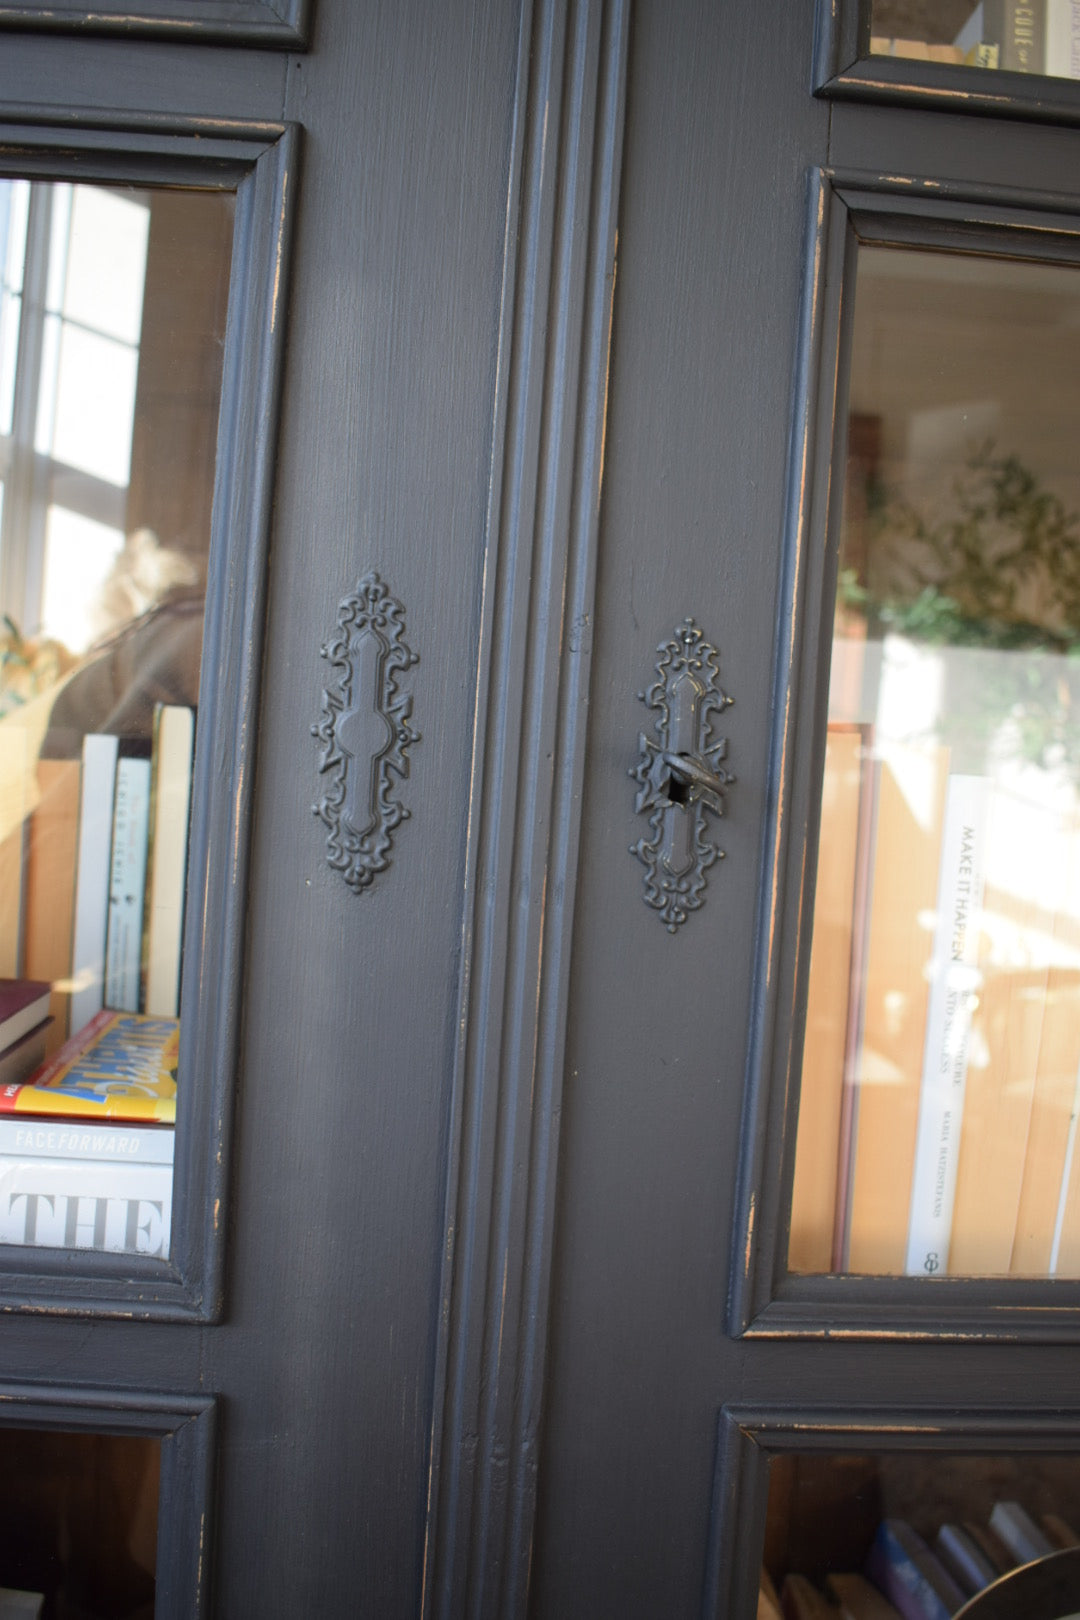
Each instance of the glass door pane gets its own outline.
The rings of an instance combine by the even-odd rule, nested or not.
[[[946,1620],[1000,1581],[1003,1597],[1014,1576],[1014,1604],[996,1613],[1074,1616],[1080,1599],[1080,1469],[1073,1456],[955,1455],[906,1451],[875,1454],[779,1454],[770,1462],[768,1503],[758,1616],[762,1620],[782,1614],[790,1620],[898,1620],[899,1616]],[[1065,1597],[1061,1607],[1044,1607],[1031,1599],[1056,1583]],[[1024,1583],[1015,1585],[1014,1571],[1025,1568]]]
[[[4,180],[0,192],[0,908],[0,1243],[169,1254],[181,948],[203,621],[234,208],[228,193]]]
[[[978,68],[1071,79],[1080,77],[1080,6],[1073,0],[962,0],[872,0],[870,54],[968,65]]]
[[[789,1258],[795,1272],[1080,1276],[1080,741],[1080,278],[1071,266],[865,246],[858,251],[844,511],[834,629],[822,820]]]
[[[0,1616],[21,1620],[153,1620],[156,1577],[158,1507],[161,1449],[160,1440],[143,1437],[0,1427]]]

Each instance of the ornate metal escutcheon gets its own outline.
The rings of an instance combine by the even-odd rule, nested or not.
[[[655,741],[642,733],[639,739],[640,758],[629,774],[638,782],[635,811],[649,814],[649,832],[629,848],[646,866],[644,885],[646,903],[658,911],[671,934],[704,902],[707,868],[725,853],[707,836],[710,826],[705,813],[723,814],[723,796],[735,777],[722,766],[728,748],[726,737],[712,738],[712,713],[726,708],[734,701],[719,688],[719,654],[689,616],[676,630],[673,638],[658,648],[657,681],[639,696],[655,713]]]
[[[332,775],[329,788],[312,810],[328,826],[327,849],[329,863],[357,894],[371,884],[376,873],[388,867],[393,831],[409,814],[394,795],[394,776],[404,781],[410,773],[406,750],[421,737],[409,724],[413,698],[397,689],[401,673],[419,661],[404,640],[404,607],[388,591],[377,572],[368,572],[338,607],[338,631],[320,650],[334,670],[334,682],[323,691],[321,720],[310,729],[323,745],[319,770]]]

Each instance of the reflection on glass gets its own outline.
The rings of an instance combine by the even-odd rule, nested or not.
[[[971,0],[872,0],[870,54],[959,64],[1061,78],[1080,78],[1080,7],[1070,0]]]
[[[1080,407],[1080,281],[1069,267],[865,247],[858,256],[846,489],[834,634],[822,821],[789,1255],[790,1270],[922,1275],[1080,1275],[1080,604],[1080,469],[1074,452]]]
[[[0,1542],[0,1611],[7,1615],[4,1592],[31,1594],[18,1606],[13,1595],[8,1601],[13,1615],[72,1620],[101,1616],[116,1620],[153,1620],[155,1592],[160,1441],[143,1437],[0,1428],[0,1521],[5,1526]]]
[[[895,1620],[899,1614],[945,1618],[1017,1568],[1080,1546],[1080,1464],[1065,1456],[955,1456],[936,1452],[866,1455],[779,1455],[771,1461],[759,1618],[781,1615],[801,1620],[841,1620],[842,1616]],[[1080,1574],[1074,1569],[1071,1577],[1075,1602],[1059,1609],[1063,1619],[1080,1609]]]
[[[158,1254],[168,1253],[181,944],[201,642],[234,203],[228,194],[0,180],[0,948],[0,1242]],[[68,1074],[40,1066],[79,1064]]]

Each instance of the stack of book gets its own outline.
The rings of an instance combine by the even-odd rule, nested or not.
[[[1080,0],[981,0],[953,43],[928,43],[922,40],[894,37],[874,32],[870,44],[871,54],[942,62],[965,63],[979,67],[1065,78],[1080,78]]]
[[[188,856],[195,714],[188,706],[158,706],[151,738],[120,738],[106,734],[86,734],[79,758],[27,760],[22,769],[23,823],[0,844],[0,970],[52,983],[50,1053],[104,1007],[174,1017],[179,1007],[181,947]]]
[[[115,1012],[103,1009],[52,1058],[24,1079],[0,1085],[0,1242],[20,1245],[90,1249],[157,1256],[167,1256],[170,1236],[179,1020]]]
[[[1068,1547],[1080,1546],[1080,1539],[1059,1514],[1046,1514],[1038,1524],[1017,1501],[998,1501],[986,1524],[970,1521],[941,1524],[932,1545],[901,1518],[885,1518],[878,1527],[861,1571],[830,1572],[820,1586],[796,1571],[785,1575],[778,1594],[768,1571],[762,1571],[757,1620],[844,1620],[949,1620],[969,1599],[1012,1569]]]
[[[45,1052],[45,1041],[50,1019],[51,986],[47,983],[25,979],[2,978],[0,982],[0,1085],[16,1084],[26,1078],[42,1062]]]
[[[1075,797],[1036,775],[970,775],[937,743],[876,742],[870,725],[835,723],[829,727],[815,911],[789,1249],[791,1270],[889,1275],[1080,1275],[1080,934],[1080,815]]]

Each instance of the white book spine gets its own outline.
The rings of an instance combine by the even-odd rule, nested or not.
[[[948,777],[937,895],[937,915],[930,981],[905,1269],[908,1275],[932,1275],[946,1270],[958,1167],[971,1019],[977,1001],[979,932],[983,893],[988,797],[986,777],[959,774]]]
[[[119,739],[103,734],[89,734],[83,738],[80,815],[73,943],[72,976],[75,987],[71,998],[71,1030],[81,1029],[103,1007],[114,795]]]
[[[45,1158],[0,1158],[0,1242],[28,1246],[94,1250],[164,1256],[169,1250],[171,1214],[172,1170],[170,1165],[50,1161]]]
[[[159,713],[156,744],[153,836],[151,840],[152,860],[148,914],[148,942],[145,1009],[146,1014],[174,1017],[178,1015],[183,917],[187,861],[194,725],[194,713],[187,707],[166,706]]]
[[[170,1126],[147,1126],[140,1122],[100,1121],[63,1116],[46,1118],[15,1115],[0,1116],[0,1157],[39,1158],[62,1161],[173,1164],[175,1129]]]
[[[1050,76],[1074,79],[1080,78],[1080,0],[1047,0],[1045,73]]]
[[[150,761],[134,757],[120,757],[117,767],[113,821],[107,939],[105,1005],[120,1010],[138,1012],[142,950],[142,931],[149,822]]]

